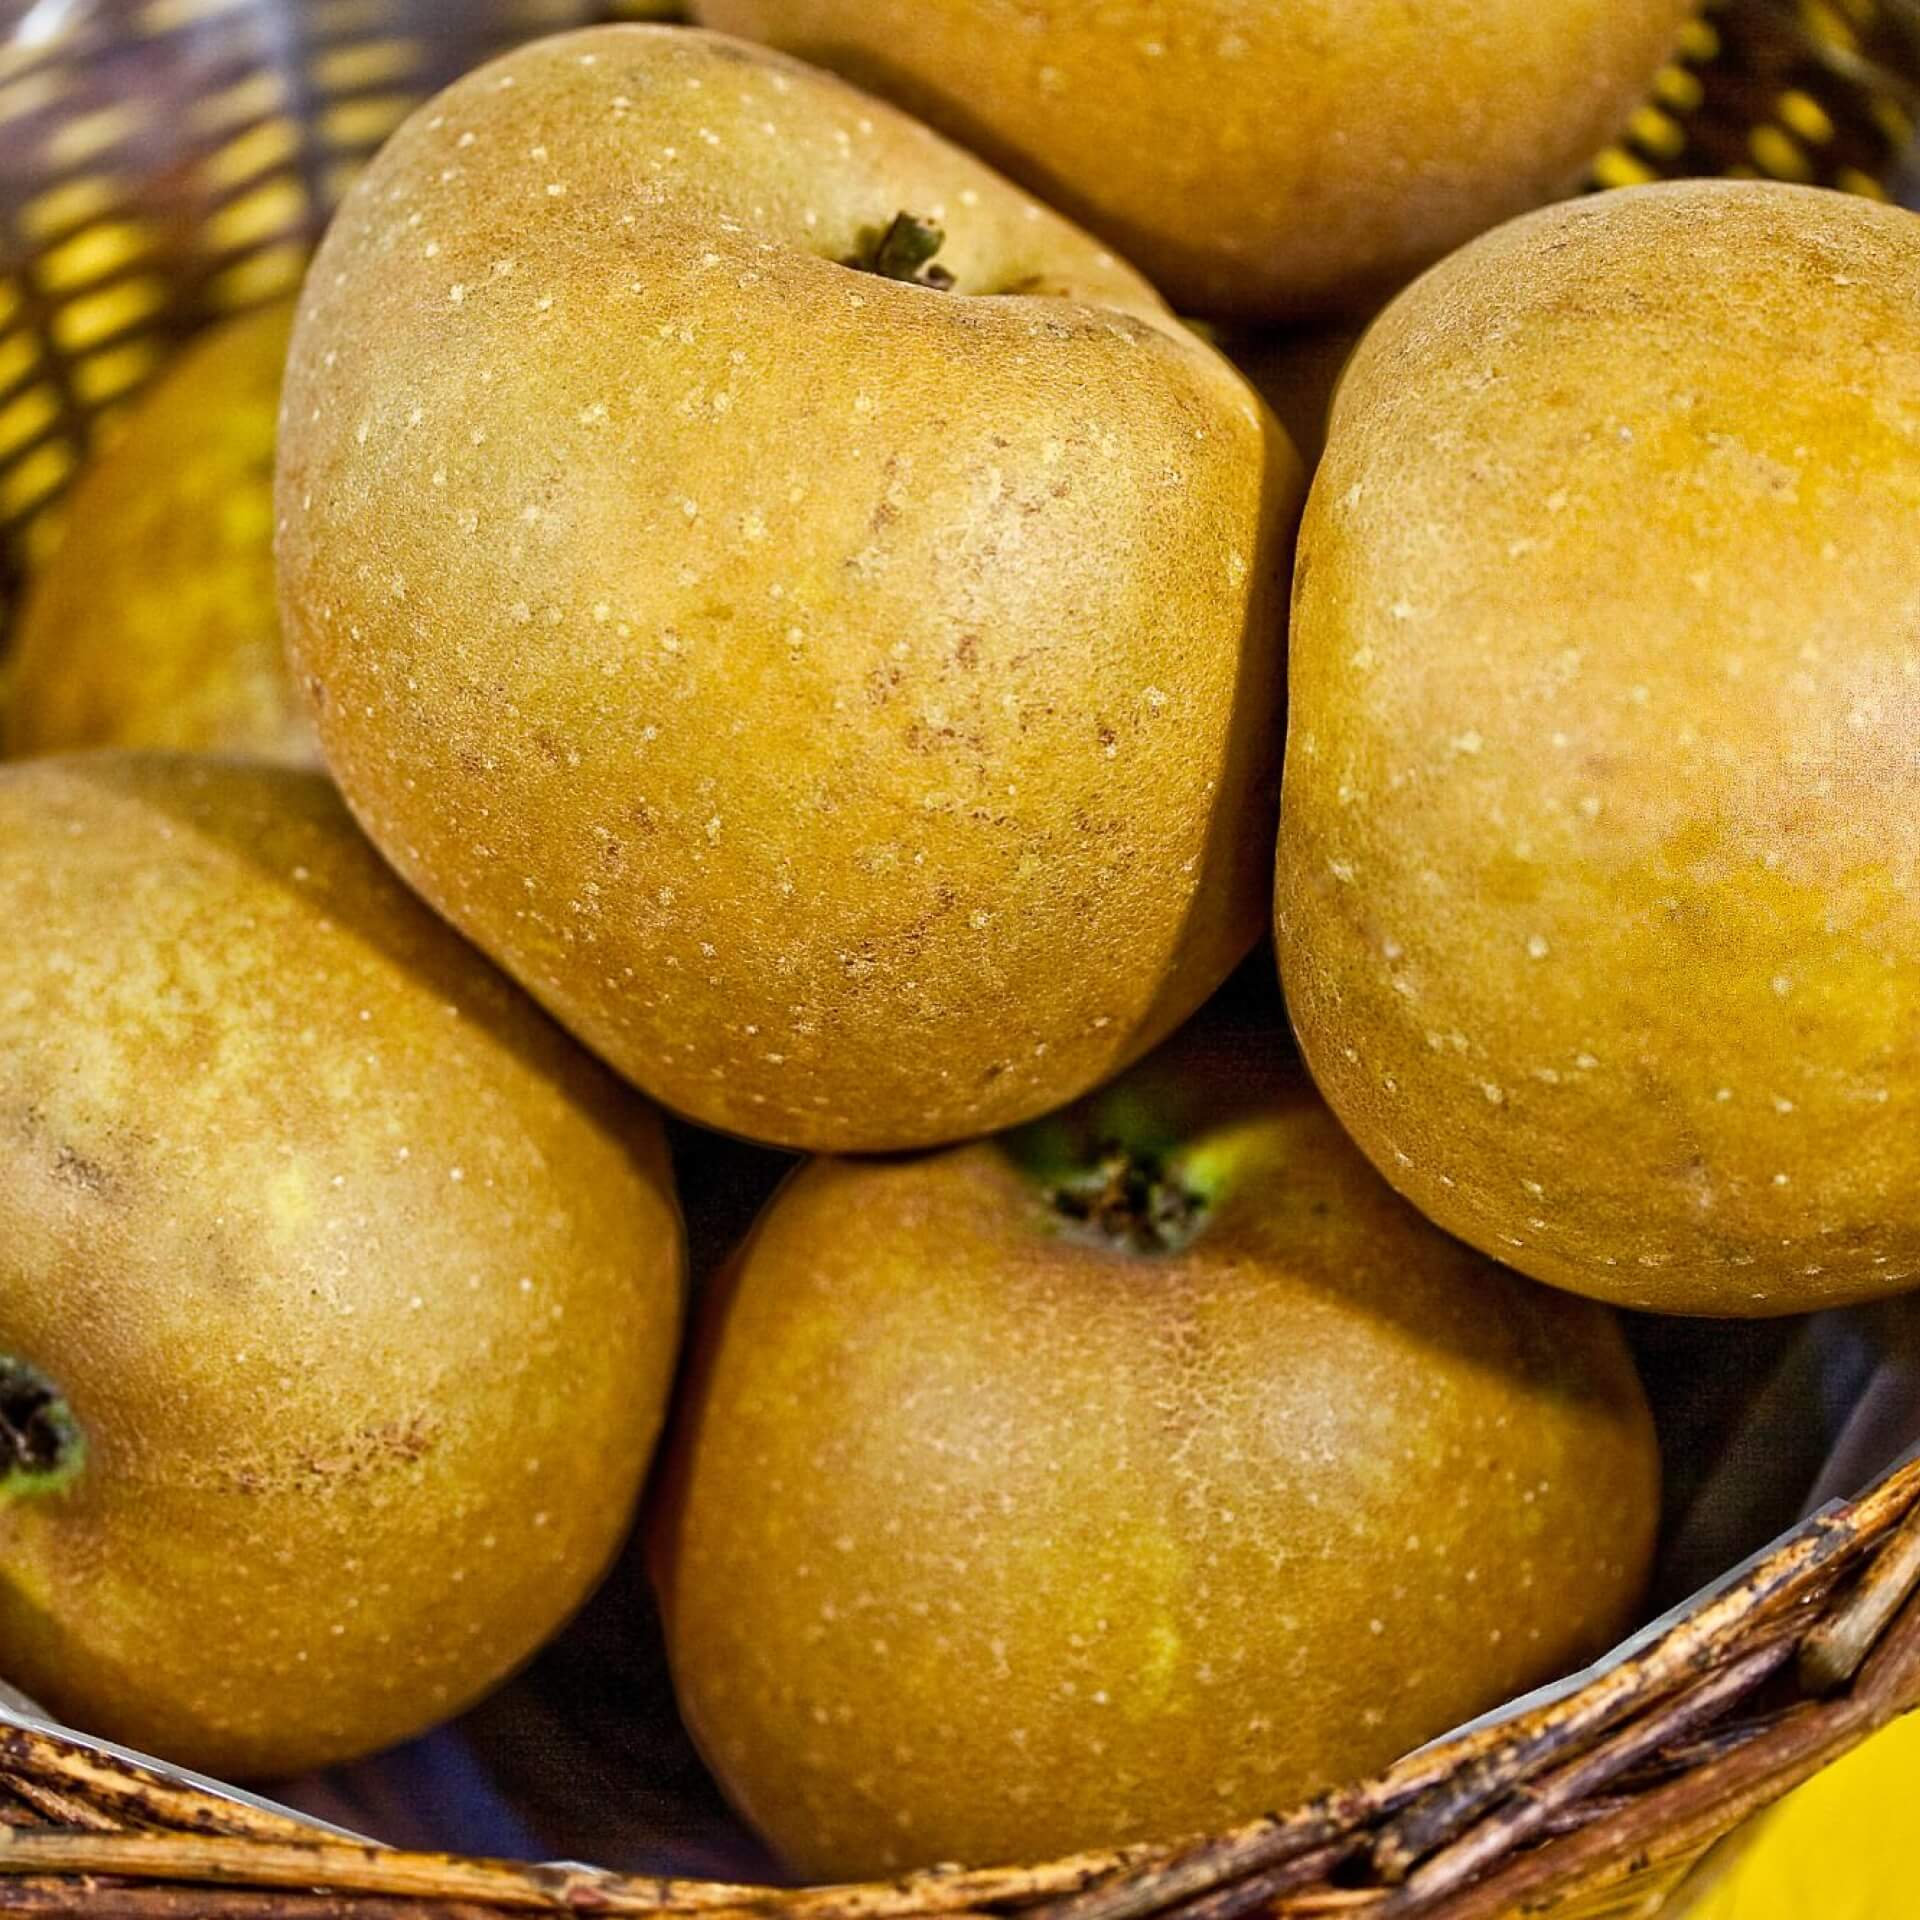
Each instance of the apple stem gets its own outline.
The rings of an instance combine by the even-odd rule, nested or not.
[[[954,287],[954,276],[943,267],[931,264],[946,240],[943,227],[901,210],[877,237],[869,236],[863,250],[846,264],[881,277],[946,291]]]
[[[0,1506],[14,1498],[55,1492],[71,1483],[83,1466],[86,1450],[84,1434],[61,1392],[37,1369],[0,1352]]]
[[[1063,1218],[1135,1253],[1154,1254],[1175,1251],[1191,1242],[1205,1209],[1204,1197],[1184,1184],[1155,1157],[1133,1151],[1118,1143],[1107,1143],[1090,1169],[1060,1182],[1048,1192],[1049,1203]]]

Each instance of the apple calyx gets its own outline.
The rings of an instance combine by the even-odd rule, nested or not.
[[[1176,1252],[1190,1243],[1202,1224],[1206,1209],[1206,1197],[1183,1182],[1160,1158],[1111,1141],[1102,1147],[1092,1167],[1060,1180],[1047,1191],[1048,1203],[1068,1222],[1100,1240],[1131,1253],[1149,1255]]]
[[[956,284],[953,274],[943,267],[931,264],[945,241],[944,229],[936,223],[902,211],[846,265],[890,279],[947,292]]]
[[[72,1483],[85,1459],[85,1436],[61,1393],[39,1370],[0,1352],[0,1506],[15,1498],[53,1493]]]

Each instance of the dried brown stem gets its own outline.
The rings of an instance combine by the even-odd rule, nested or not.
[[[1357,1844],[1350,1840],[1296,1857],[1287,1863],[1251,1875],[1166,1911],[1163,1920],[1236,1920],[1269,1906],[1284,1896],[1299,1891],[1323,1880],[1353,1854]]]
[[[1542,1838],[1553,1838],[1579,1831],[1601,1820],[1613,1817],[1632,1803],[1632,1795],[1619,1794],[1610,1796],[1599,1796],[1549,1812],[1542,1820],[1539,1831]]]
[[[80,1890],[70,1881],[47,1884],[0,1881],[0,1916],[61,1916],[63,1920],[242,1920],[454,1920],[475,1911],[433,1902],[314,1892],[215,1891],[193,1887],[144,1887],[95,1882]]]
[[[1785,1715],[1778,1712],[1707,1730],[1693,1737],[1666,1745],[1646,1763],[1623,1777],[1622,1786],[1643,1788],[1661,1783],[1676,1774],[1711,1765],[1742,1746],[1772,1730]]]
[[[1910,1606],[1849,1696],[1791,1717],[1707,1770],[1641,1796],[1615,1820],[1523,1854],[1477,1884],[1415,1909],[1421,1920],[1499,1920],[1572,1887],[1595,1891],[1637,1872],[1692,1857],[1747,1816],[1807,1780],[1920,1698],[1920,1602]]]
[[[724,1889],[579,1869],[411,1853],[323,1838],[298,1841],[204,1834],[84,1834],[44,1829],[25,1833],[0,1831],[0,1874],[80,1873],[159,1881],[285,1889],[324,1888],[344,1892],[468,1901],[519,1910],[636,1915],[693,1912],[734,1915],[754,1912],[764,1890]],[[757,1905],[729,1905],[714,1895],[745,1891]]]
[[[1131,1920],[1185,1906],[1214,1889],[1248,1874],[1267,1871],[1338,1839],[1358,1825],[1361,1815],[1331,1796],[1288,1818],[1270,1818],[1246,1825],[1218,1838],[1194,1845],[1132,1875],[1041,1909],[1043,1920]]]
[[[1920,1508],[1914,1509],[1905,1520],[1845,1601],[1809,1632],[1802,1645],[1799,1666],[1801,1681],[1807,1691],[1818,1694],[1831,1692],[1851,1680],[1896,1614],[1920,1585]]]
[[[787,1920],[907,1920],[908,1916],[950,1914],[967,1908],[1025,1907],[1070,1896],[1128,1873],[1149,1869],[1166,1855],[1165,1847],[1140,1846],[1092,1852],[1037,1866],[972,1870],[947,1868],[916,1874],[885,1885],[826,1887],[795,1891],[759,1890],[760,1901]]]
[[[178,1785],[151,1770],[33,1728],[0,1723],[0,1775],[40,1781],[80,1796],[105,1811],[122,1813],[133,1824],[192,1832],[235,1834],[312,1840],[315,1828],[301,1820],[206,1791]]]
[[[1550,1819],[1579,1804],[1672,1739],[1695,1731],[1783,1667],[1793,1657],[1793,1642],[1778,1637],[1680,1694],[1654,1715],[1634,1723],[1558,1770],[1521,1788],[1511,1803],[1426,1862],[1382,1910],[1386,1915],[1412,1911],[1467,1883],[1496,1861],[1535,1839]]]
[[[888,1885],[787,1890],[614,1874],[596,1870],[408,1852],[311,1836],[298,1841],[214,1835],[15,1833],[0,1832],[0,1874],[97,1873],[138,1879],[291,1889],[324,1886],[341,1892],[461,1901],[515,1910],[658,1916],[706,1916],[708,1920],[753,1920],[776,1913],[784,1920],[906,1920],[906,1916],[967,1916],[985,1904],[1031,1903],[1137,1861],[1140,1854],[1092,1854],[1035,1868],[928,1872]]]
[[[54,1825],[96,1832],[117,1831],[121,1823],[89,1802],[64,1790],[27,1777],[0,1775],[0,1785],[40,1816]]]

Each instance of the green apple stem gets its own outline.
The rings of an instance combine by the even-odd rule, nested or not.
[[[0,1352],[0,1507],[17,1498],[56,1492],[71,1483],[84,1464],[85,1436],[61,1392],[38,1369]]]
[[[1185,1184],[1157,1158],[1111,1142],[1104,1147],[1093,1166],[1054,1185],[1047,1194],[1050,1203],[1065,1219],[1129,1251],[1144,1254],[1172,1252],[1188,1244],[1200,1226],[1206,1203],[1203,1196]]]
[[[848,264],[886,278],[948,291],[954,284],[953,275],[941,267],[931,264],[945,241],[944,229],[936,223],[901,210],[884,230]]]

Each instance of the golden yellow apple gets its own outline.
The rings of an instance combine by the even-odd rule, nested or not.
[[[308,280],[290,359],[278,490],[283,613],[332,769],[364,826],[409,882],[621,1073],[699,1122],[780,1144],[878,1150],[975,1134],[1059,1105],[1133,1060],[1196,1006],[1251,945],[1268,914],[1284,602],[1300,468],[1279,427],[1224,359],[1187,333],[1133,270],[968,156],[887,106],[770,52],[692,30],[630,26],[549,39],[466,77],[409,121],[346,200]]]
[[[1442,1226],[1539,1279],[1638,1307],[1709,1314],[1800,1312],[1920,1284],[1920,217],[1840,194],[1761,183],[1690,183],[1597,197],[1514,223],[1445,262],[1377,320],[1344,377],[1300,542],[1277,923],[1288,996],[1307,1059],[1336,1112],[1386,1177]]]
[[[122,433],[91,462],[68,504],[65,536],[24,598],[1,719],[6,749],[13,756],[112,747],[247,753],[317,767],[318,747],[286,666],[276,607],[272,551],[274,446],[281,374],[294,312],[285,301],[223,323],[187,350],[138,404]]]
[[[838,69],[962,141],[1122,249],[1188,311],[1258,322],[1367,308],[1423,266],[1495,223],[1572,189],[1590,160],[1618,130],[1675,44],[1692,0],[1151,0],[696,0],[699,19]]]
[[[680,1315],[680,1233],[658,1118],[403,890],[318,776],[204,758],[92,755],[0,769],[0,1673],[77,1726],[228,1778],[294,1772],[392,1743],[451,1715],[528,1655],[582,1598],[620,1542],[662,1416]]]
[[[1287,1058],[1276,1033],[1207,1026],[1063,1117],[1006,1138],[912,1159],[813,1161],[771,1203],[708,1309],[682,1405],[653,1546],[675,1680],[687,1720],[733,1801],[796,1870],[811,1877],[870,1876],[937,1861],[993,1862],[1211,1831],[1356,1775],[1599,1650],[1628,1620],[1651,1555],[1658,1473],[1649,1416],[1617,1323],[1605,1309],[1522,1281],[1435,1230],[1379,1180]]]

